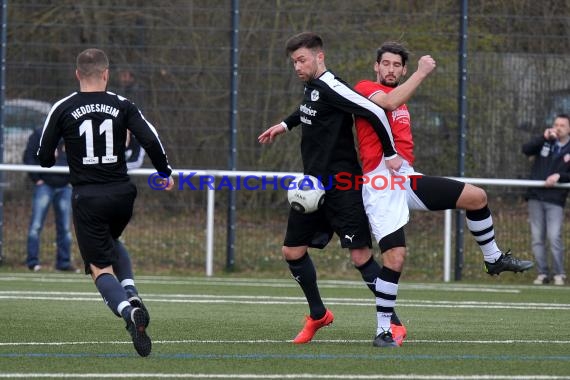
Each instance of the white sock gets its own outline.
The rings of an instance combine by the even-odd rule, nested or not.
[[[376,335],[378,335],[386,331],[390,331],[390,325],[391,317],[393,313],[391,312],[377,312],[377,331]]]
[[[484,261],[491,263],[495,263],[500,257],[502,253],[498,247],[495,240],[493,240],[493,241],[480,247],[484,257]]]
[[[502,254],[496,243],[492,217],[490,216],[482,220],[474,221],[467,218],[467,226],[469,230],[478,244],[482,252],[486,262],[495,263]]]

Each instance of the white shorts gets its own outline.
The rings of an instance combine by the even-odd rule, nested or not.
[[[412,176],[416,175],[421,177],[421,173],[416,172],[408,162],[404,160],[398,176],[392,176],[382,160],[379,166],[374,170],[364,175],[365,178],[362,190],[363,201],[370,225],[372,233],[378,243],[384,237],[396,231],[405,225],[409,219],[409,210],[428,210],[424,203],[419,199],[412,189],[414,182]]]

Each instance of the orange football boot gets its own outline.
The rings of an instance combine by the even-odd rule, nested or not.
[[[404,340],[407,336],[407,332],[406,327],[402,324],[398,325],[391,322],[390,327],[392,334],[393,339],[397,344],[398,346],[402,346]]]
[[[293,343],[298,344],[302,344],[310,342],[314,336],[318,329],[331,324],[334,320],[334,316],[332,312],[327,308],[325,315],[321,319],[315,320],[308,316],[305,317],[306,320],[303,328],[295,338],[294,337]]]

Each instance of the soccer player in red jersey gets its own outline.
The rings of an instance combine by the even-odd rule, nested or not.
[[[397,297],[398,283],[404,264],[406,253],[406,245],[403,227],[408,222],[410,209],[428,210],[465,209],[468,229],[476,240],[483,254],[485,270],[492,275],[505,271],[520,272],[530,269],[534,262],[516,259],[510,252],[503,253],[497,246],[491,213],[487,205],[487,197],[485,191],[475,186],[446,178],[422,175],[414,170],[413,141],[410,116],[406,103],[420,85],[436,68],[436,61],[430,55],[422,56],[418,62],[418,68],[405,82],[401,82],[407,71],[408,50],[401,44],[396,42],[386,42],[377,51],[374,67],[376,81],[364,80],[357,83],[354,89],[386,110],[397,152],[404,160],[402,167],[396,173],[384,165],[382,146],[367,120],[356,117],[356,129],[364,175],[370,178],[398,174],[407,178],[403,189],[387,187],[381,191],[371,183],[364,183],[362,191],[364,204],[370,223],[372,232],[381,249],[383,266],[379,266],[372,256],[360,269],[364,279],[376,296],[378,331],[391,331],[395,342],[401,345],[406,335],[406,329],[396,318],[392,320]]]

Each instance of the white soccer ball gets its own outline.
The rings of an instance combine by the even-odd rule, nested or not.
[[[296,177],[290,184],[287,195],[290,206],[296,211],[305,214],[311,213],[316,211],[321,207],[324,202],[325,192],[323,185],[316,177],[308,175],[302,175]]]

